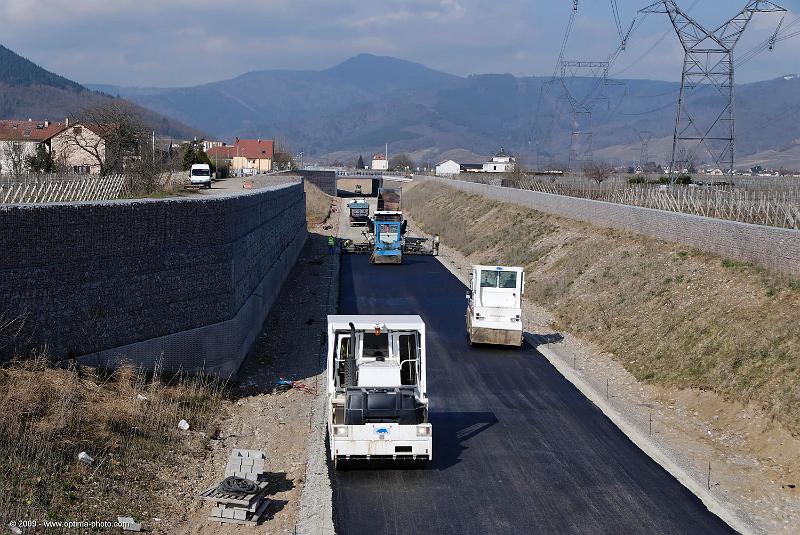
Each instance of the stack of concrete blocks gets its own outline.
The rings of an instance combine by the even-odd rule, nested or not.
[[[210,487],[201,494],[201,499],[216,502],[208,519],[216,522],[255,526],[266,512],[272,501],[264,497],[267,487],[267,482],[259,481],[260,477],[264,472],[265,456],[264,451],[234,449],[229,458],[225,471],[225,477],[233,476],[253,481],[258,483],[258,491],[244,496],[227,495],[220,492],[216,486]]]

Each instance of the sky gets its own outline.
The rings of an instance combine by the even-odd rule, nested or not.
[[[0,43],[52,71],[82,83],[165,87],[190,86],[234,77],[249,71],[269,69],[325,69],[359,53],[390,55],[454,74],[510,73],[521,75],[552,75],[572,7],[571,0],[277,0],[0,0]],[[619,77],[680,80],[683,52],[666,14],[647,14],[610,70]],[[610,0],[579,0],[579,6],[564,58],[589,61],[605,60],[620,44]],[[737,82],[757,81],[800,72],[800,36],[779,43],[774,51],[764,52],[737,70]],[[747,0],[677,0],[678,5],[711,30],[743,8]],[[770,37],[780,19],[779,14],[757,14],[736,50],[742,54]],[[648,0],[617,0],[622,25],[627,27]],[[800,16],[800,0],[773,0],[787,8],[786,24]]]

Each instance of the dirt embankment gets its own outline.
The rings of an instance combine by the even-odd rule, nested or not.
[[[306,206],[307,222],[310,227],[321,224],[327,220],[331,212],[332,200],[333,198],[322,191],[316,186],[308,181],[304,181],[304,187],[306,195]]]
[[[553,313],[553,327],[594,343],[609,353],[639,380],[658,385],[712,391],[726,399],[743,403],[755,402],[794,434],[800,434],[800,327],[796,317],[800,304],[800,281],[677,245],[585,224],[489,200],[432,184],[419,184],[405,192],[404,205],[424,231],[437,232],[445,242],[476,262],[525,266],[527,274],[526,295]]]

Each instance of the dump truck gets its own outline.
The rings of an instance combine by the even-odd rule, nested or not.
[[[522,296],[524,292],[524,270],[520,267],[474,265],[472,269],[470,281],[470,291],[467,295],[466,326],[470,344],[478,343],[515,346],[520,347],[523,341]]]
[[[370,220],[369,213],[369,203],[364,199],[356,199],[349,202],[347,205],[349,213],[349,220],[350,226],[367,226]]]
[[[328,348],[327,357],[327,420],[331,460],[338,469],[342,460],[376,460],[380,459],[429,461],[432,457],[432,427],[428,418],[429,402],[427,398],[425,324],[418,315],[329,315],[327,329]]]
[[[402,190],[399,188],[385,188],[379,188],[377,202],[377,210],[382,211],[402,211]]]

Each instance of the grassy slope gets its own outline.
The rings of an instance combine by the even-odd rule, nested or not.
[[[550,310],[556,319],[555,327],[597,344],[616,358],[639,379],[663,385],[711,390],[733,400],[758,402],[794,434],[800,433],[800,321],[800,284],[797,279],[771,274],[764,270],[661,241],[597,227],[493,201],[433,184],[420,184],[404,193],[404,206],[425,231],[439,233],[444,243],[451,245],[477,263],[523,265],[527,271],[526,296]]]
[[[175,477],[175,467],[190,463],[205,451],[204,438],[196,433],[181,432],[176,426],[182,417],[190,422],[193,431],[203,431],[210,437],[222,394],[221,385],[198,378],[172,381],[169,385],[143,375],[130,367],[121,368],[109,376],[103,376],[90,369],[68,370],[52,368],[42,359],[12,363],[0,368],[0,521],[7,522],[11,519],[108,520],[123,512],[139,519],[166,515],[160,491],[173,492],[171,478]],[[78,454],[84,450],[96,460],[91,466],[78,461]]]

